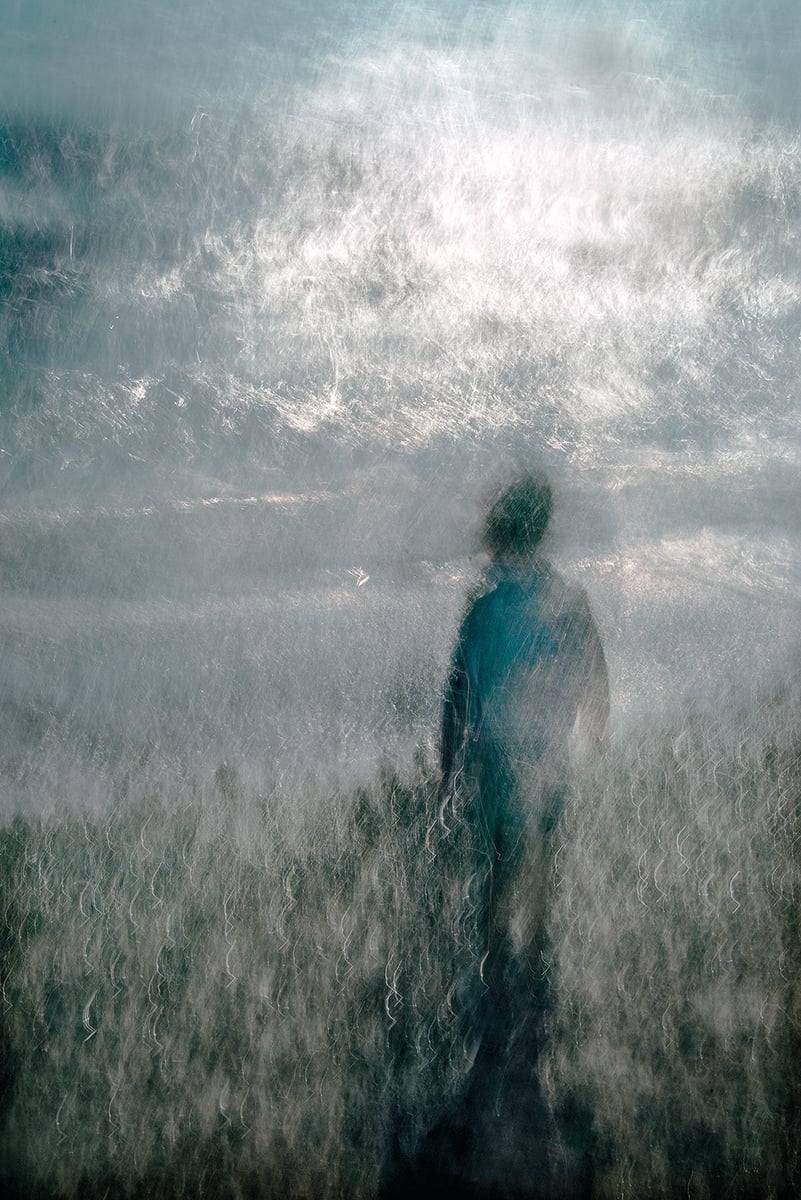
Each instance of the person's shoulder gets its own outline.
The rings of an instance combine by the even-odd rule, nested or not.
[[[462,630],[463,636],[471,637],[476,630],[482,628],[486,622],[493,620],[496,609],[504,604],[503,590],[504,576],[493,563],[475,582],[467,595],[462,620]]]
[[[551,560],[543,557],[538,557],[534,564],[534,570],[537,576],[543,583],[547,583],[556,589],[570,591],[581,590],[580,585],[565,577],[554,565]]]
[[[468,595],[464,613],[464,620],[466,624],[481,620],[481,616],[496,602],[497,584],[477,583]]]
[[[580,617],[589,618],[591,612],[587,593],[583,586],[576,581],[567,579],[548,562],[543,565],[541,578],[544,591],[548,597],[550,605],[553,609],[573,618]]]
[[[503,578],[503,573],[499,571],[496,564],[489,564],[481,573],[469,589],[467,596],[467,607],[470,609],[488,600],[497,590]]]

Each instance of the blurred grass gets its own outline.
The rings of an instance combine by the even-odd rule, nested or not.
[[[34,1197],[164,1196],[352,1197],[374,1195],[393,1126],[411,1150],[466,1083],[471,1059],[457,1015],[465,987],[478,984],[477,857],[457,800],[440,809],[432,774],[421,762],[416,782],[402,783],[387,771],[371,789],[285,814],[266,796],[245,795],[234,768],[222,765],[213,784],[185,783],[119,798],[106,814],[36,821],[18,818],[0,834],[2,1037],[0,1175],[7,1195]],[[550,947],[539,945],[530,899],[542,882],[535,847],[521,866],[512,904],[512,939],[523,963],[550,976],[555,1000],[539,1070],[556,1126],[555,1161],[591,1161],[595,1197],[790,1196],[799,1181],[798,1055],[801,1032],[798,865],[801,758],[797,701],[783,697],[746,713],[688,714],[672,728],[634,730],[593,775],[576,779],[557,837]]]
[[[2,834],[4,1100],[3,1172],[23,1194],[104,1195],[240,1194],[242,1188],[263,1195],[366,1195],[375,1190],[389,1115],[399,1109],[424,1122],[461,1073],[450,973],[455,962],[473,960],[458,870],[464,854],[437,851],[445,833],[426,790],[404,790],[387,777],[374,793],[361,793],[346,814],[336,800],[317,828],[309,825],[293,838],[266,804],[244,834],[236,822],[237,780],[230,768],[219,769],[212,815],[201,798],[169,810],[166,797],[153,795],[106,818],[39,823],[17,820]]]
[[[593,1113],[596,1190],[600,1196],[790,1196],[798,1186],[799,1128],[796,1062],[799,1039],[799,864],[801,753],[797,707],[782,696],[748,713],[688,714],[681,726],[635,738],[609,764],[597,790],[581,786],[562,826],[563,847],[557,858],[557,898],[552,935],[556,949],[557,1016],[547,1067],[555,1101],[568,1125],[578,1114]]]

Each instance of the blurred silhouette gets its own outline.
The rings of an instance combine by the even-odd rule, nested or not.
[[[503,491],[488,512],[482,540],[493,561],[461,623],[443,703],[441,750],[441,789],[471,825],[475,859],[471,872],[481,950],[475,973],[458,988],[465,1054],[472,1063],[465,1092],[418,1148],[412,1164],[396,1154],[386,1175],[385,1196],[401,1196],[424,1180],[467,1196],[579,1196],[591,1194],[591,1117],[582,1116],[575,1146],[561,1148],[559,1164],[536,1069],[548,1009],[547,922],[552,866],[551,837],[560,817],[574,753],[597,756],[606,742],[610,691],[602,644],[583,589],[567,583],[542,554],[541,545],[552,513],[552,489],[543,475],[528,474]],[[517,879],[524,888],[525,924],[530,932],[525,947],[513,946],[510,931],[511,886]]]
[[[609,712],[608,675],[601,641],[583,589],[565,582],[540,551],[551,514],[553,493],[546,478],[531,473],[507,488],[492,505],[484,527],[484,543],[493,561],[477,597],[471,603],[459,631],[443,706],[441,749],[442,786],[446,791],[463,781],[474,786],[481,837],[492,867],[492,908],[496,907],[511,869],[520,857],[527,833],[546,836],[558,821],[572,746],[587,753],[599,752],[605,743]],[[532,814],[531,786],[536,789],[540,811]]]

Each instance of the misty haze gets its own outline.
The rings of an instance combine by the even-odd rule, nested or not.
[[[475,1197],[792,1197],[799,1188],[801,657],[801,97],[801,16],[792,0],[502,4],[161,0],[10,0],[0,49],[0,1183],[11,1198],[388,1197],[432,1183]],[[516,780],[526,833],[504,883],[505,976],[518,990],[491,1066],[507,1089],[496,1110],[471,1108],[489,1043],[474,1012],[494,977],[487,962],[487,857],[458,771],[442,773],[441,728],[455,646],[470,603],[498,582],[482,530],[497,494],[531,471],[550,480],[554,507],[543,546],[556,575],[588,600],[610,694],[603,754],[570,753],[548,839],[535,837],[537,770]]]

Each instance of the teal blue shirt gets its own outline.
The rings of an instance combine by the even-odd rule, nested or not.
[[[443,705],[441,755],[443,779],[446,784],[465,761],[502,747],[508,757],[530,762],[566,754],[567,741],[580,711],[585,710],[594,733],[600,737],[608,716],[608,678],[602,645],[584,590],[565,581],[545,559],[537,558],[531,563],[495,563],[487,574],[483,592],[472,602],[460,627]]]

